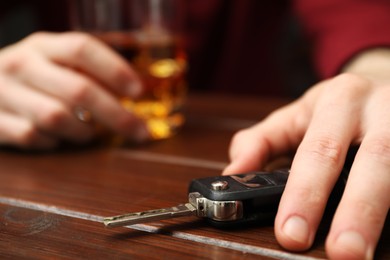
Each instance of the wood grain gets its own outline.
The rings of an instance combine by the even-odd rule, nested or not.
[[[189,99],[187,112],[188,122],[179,134],[170,139],[143,145],[137,145],[76,147],[44,153],[29,153],[6,149],[0,150],[0,256],[7,258],[75,259],[80,258],[101,258],[192,259],[234,259],[277,258],[292,259],[325,258],[324,241],[328,228],[330,217],[324,219],[314,246],[306,252],[297,254],[285,251],[277,243],[274,237],[272,223],[260,223],[256,226],[227,230],[212,228],[206,221],[193,217],[188,217],[138,225],[128,228],[106,229],[101,222],[104,216],[171,206],[187,201],[187,186],[192,179],[218,175],[228,161],[227,150],[232,136],[239,128],[251,125],[277,107],[287,102],[283,100],[270,100],[243,98],[198,96],[194,95]],[[377,259],[385,259],[390,256],[389,241],[389,225],[386,224],[377,252]]]

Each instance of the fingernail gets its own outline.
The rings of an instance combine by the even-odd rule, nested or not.
[[[141,83],[137,80],[131,80],[133,81],[129,82],[125,90],[126,90],[126,94],[131,97],[136,97],[140,95],[141,93],[142,87]]]
[[[347,251],[354,255],[358,256],[360,258],[365,257],[365,259],[369,259],[371,258],[368,249],[367,251],[367,246],[366,242],[362,236],[362,235],[357,232],[353,231],[345,231],[339,235],[336,241],[337,246],[341,248],[343,248],[343,250]]]
[[[309,236],[309,227],[306,221],[306,220],[301,217],[297,216],[294,216],[289,218],[286,222],[283,227],[283,230],[284,234],[292,240],[297,242],[301,244],[307,245],[308,244]]]

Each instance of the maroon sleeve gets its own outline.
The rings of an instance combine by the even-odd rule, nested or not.
[[[340,72],[343,65],[355,55],[365,49],[376,47],[390,47],[390,0],[294,0],[295,8],[298,13],[309,38],[313,44],[313,54],[318,71],[321,76],[325,78],[332,76]]]

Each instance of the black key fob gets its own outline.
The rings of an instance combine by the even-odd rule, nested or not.
[[[193,180],[190,184],[189,193],[198,192],[206,199],[214,202],[235,201],[242,205],[242,209],[237,206],[237,210],[242,210],[238,218],[233,220],[229,219],[223,219],[208,218],[212,225],[223,228],[230,227],[239,226],[257,221],[263,221],[272,220],[275,214],[288,177],[289,171],[287,168],[270,172],[251,172],[242,174],[227,176],[221,176],[211,177]]]
[[[223,228],[240,226],[250,223],[268,223],[274,219],[282,193],[283,193],[289,174],[289,169],[281,169],[270,172],[251,172],[242,174],[227,176],[220,176],[196,179],[191,182],[189,188],[189,194],[197,194],[207,201],[204,211],[206,216],[212,225]],[[332,201],[339,200],[344,187],[345,181],[343,180],[338,182],[331,197]],[[341,177],[345,177],[344,173]],[[229,206],[228,210],[225,208]],[[228,212],[229,214],[223,213]]]

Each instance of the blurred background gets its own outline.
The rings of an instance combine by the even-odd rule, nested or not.
[[[289,7],[290,1],[284,0],[277,4],[273,3],[274,8],[269,13],[269,1],[246,0],[242,1],[224,0],[188,0],[188,8],[184,11],[186,16],[187,40],[187,48],[189,61],[188,82],[190,91],[208,91],[220,93],[232,93],[240,95],[252,95],[298,97],[306,89],[317,81],[310,58],[310,49],[299,25],[299,21]],[[0,2],[0,46],[3,47],[16,42],[36,31],[45,31],[62,32],[70,29],[70,5],[73,0],[14,0]],[[260,22],[259,16],[278,16],[277,19],[267,19],[278,22],[267,23]],[[263,10],[268,10],[266,14]]]

